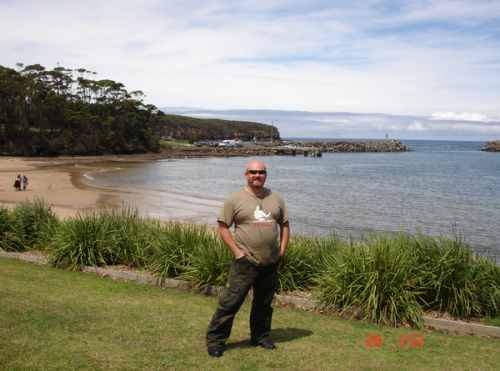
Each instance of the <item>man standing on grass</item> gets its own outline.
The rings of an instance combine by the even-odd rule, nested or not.
[[[269,339],[273,309],[271,306],[276,288],[277,273],[280,262],[285,253],[290,235],[288,217],[284,201],[276,192],[264,187],[267,175],[266,167],[261,161],[252,161],[247,166],[245,174],[247,185],[229,196],[225,202],[218,219],[219,226],[218,230],[225,244],[234,255],[225,289],[220,294],[219,303],[206,334],[206,342],[210,356],[219,357],[223,356],[223,346],[230,336],[234,318],[250,290],[253,285],[253,299],[250,317],[251,343],[267,349],[276,349],[275,345]],[[235,224],[234,238],[229,229],[232,224]],[[278,244],[278,234],[280,239],[280,244]]]

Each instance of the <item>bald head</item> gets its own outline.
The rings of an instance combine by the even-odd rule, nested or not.
[[[246,169],[247,173],[249,170],[266,170],[266,168],[264,164],[261,161],[255,160],[253,161],[252,161],[247,165]]]

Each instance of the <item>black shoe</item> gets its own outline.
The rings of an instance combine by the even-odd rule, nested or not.
[[[261,342],[262,343],[257,343],[253,341],[250,342],[254,345],[257,345],[263,347],[261,348],[270,349],[276,349],[276,348],[275,344],[270,341],[271,340],[266,339]]]
[[[223,353],[223,348],[220,346],[210,346],[212,347],[208,347],[208,354],[213,357],[222,357]]]

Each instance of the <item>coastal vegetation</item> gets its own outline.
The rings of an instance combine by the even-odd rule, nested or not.
[[[73,70],[59,66],[50,71],[39,64],[25,66],[19,62],[16,69],[0,66],[0,154],[23,156],[41,156],[65,154],[78,155],[92,155],[110,153],[127,153],[156,152],[161,149],[160,137],[188,140],[192,138],[206,137],[212,139],[252,139],[256,137],[260,140],[270,137],[271,126],[257,123],[219,120],[215,119],[205,120],[166,114],[153,105],[144,103],[145,94],[141,91],[128,92],[123,84],[109,79],[96,79],[97,73],[81,68]],[[279,139],[279,131],[275,129],[275,138]]]
[[[489,257],[474,250],[460,233],[454,233],[451,239],[444,236],[410,235],[402,232],[396,235],[385,233],[359,239],[342,240],[335,234],[323,237],[299,235],[292,236],[287,252],[280,266],[278,290],[283,293],[298,291],[312,293],[321,303],[324,308],[379,324],[410,324],[423,327],[422,315],[426,311],[446,312],[455,317],[485,317],[498,318],[500,313],[500,267]],[[120,212],[105,210],[98,213],[83,214],[60,222],[42,200],[19,204],[11,210],[5,207],[0,207],[0,250],[15,251],[37,250],[44,251],[51,266],[79,271],[84,266],[126,265],[155,276],[175,278],[191,282],[199,288],[208,284],[220,286],[225,283],[232,257],[219,236],[206,226],[173,222],[162,224],[158,220],[140,219],[136,210],[126,208]]]

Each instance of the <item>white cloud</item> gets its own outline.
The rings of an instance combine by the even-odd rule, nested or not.
[[[427,130],[422,124],[422,123],[418,121],[414,121],[414,123],[408,126],[408,130],[411,131],[423,131]]]
[[[453,112],[438,111],[438,112],[433,113],[430,117],[431,120],[451,120],[468,121],[491,122],[500,120],[497,118],[491,118],[486,115],[478,113],[467,113],[457,114]]]
[[[500,135],[500,123],[493,125],[476,124],[464,123],[445,123],[437,125],[432,125],[433,130],[438,130],[451,133],[460,133],[465,135],[469,135],[472,133],[489,135],[494,136]]]

